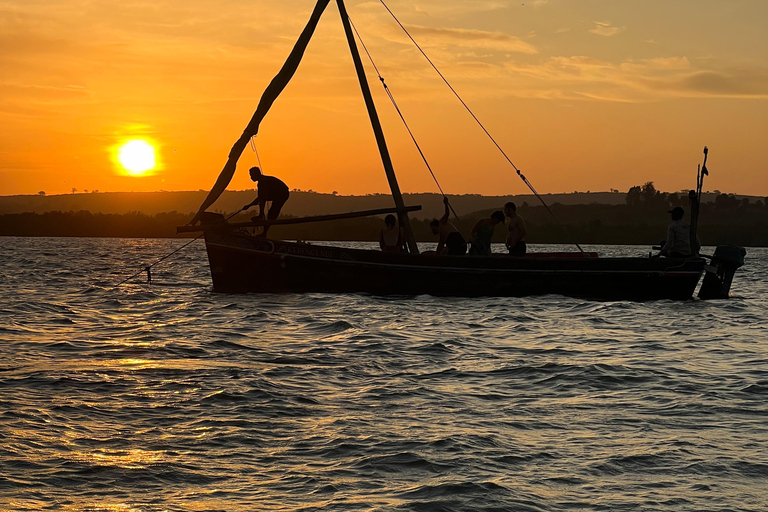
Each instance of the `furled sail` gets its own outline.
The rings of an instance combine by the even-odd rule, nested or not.
[[[305,51],[321,17],[330,0],[318,0],[306,26],[298,39],[284,65],[268,86],[262,96],[255,113],[241,136],[232,147],[226,163],[217,180],[195,216],[189,224],[196,224],[199,220],[202,213],[217,200],[229,184],[235,172],[238,161],[250,139],[257,134],[261,122],[277,98],[284,89],[297,70]]]

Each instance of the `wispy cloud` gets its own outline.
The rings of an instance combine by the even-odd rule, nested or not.
[[[459,48],[469,48],[494,50],[511,53],[537,54],[538,50],[532,45],[515,36],[500,32],[463,29],[444,29],[415,26],[409,26],[409,30],[415,37],[420,36],[418,41],[431,46],[453,46]]]
[[[624,30],[624,27],[618,27],[612,26],[611,22],[607,21],[603,22],[595,21],[595,27],[588,32],[601,36],[610,37],[616,35]]]
[[[757,97],[768,98],[768,69],[741,69],[737,70],[699,71],[683,76],[674,82],[660,85],[668,90],[687,92],[696,95],[730,97]]]
[[[619,67],[625,71],[641,73],[662,71],[681,70],[690,70],[692,66],[687,57],[660,57],[640,60],[630,60],[622,62]]]
[[[762,67],[708,69],[694,65],[685,57],[671,57],[634,60],[627,60],[617,64],[585,56],[551,57],[537,64],[509,62],[505,65],[505,74],[516,76],[515,88],[506,88],[507,93],[518,96],[529,97],[571,99],[587,99],[632,102],[653,101],[668,98],[699,97],[750,98],[768,98],[768,68]]]
[[[416,12],[430,15],[431,16],[452,15],[491,11],[503,9],[508,7],[508,2],[493,0],[478,0],[455,2],[451,2],[443,0],[422,0],[413,4],[412,9]]]

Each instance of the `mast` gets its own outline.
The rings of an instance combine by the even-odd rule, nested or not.
[[[378,146],[384,168],[398,214],[400,226],[404,228],[410,253],[415,254],[419,253],[408,215],[397,180],[388,150],[379,118],[372,97],[361,59],[356,44],[354,36],[343,0],[337,0],[338,5],[344,29],[350,49],[355,67]]]

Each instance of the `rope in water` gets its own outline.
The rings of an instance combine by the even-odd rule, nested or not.
[[[142,273],[146,272],[148,282],[150,285],[152,280],[151,273],[151,269],[158,264],[173,255],[177,253],[202,237],[205,233],[202,233],[193,239],[150,265],[142,268],[138,271],[122,281],[113,287],[114,290]],[[242,209],[236,212],[226,219],[228,221],[242,211]]]
[[[411,35],[404,25],[403,25],[383,0],[380,0],[380,2],[432,67],[484,132],[516,172],[517,174],[539,200],[549,213],[558,223],[562,223],[538,193],[530,182],[515,165],[483,124],[444,76],[437,67]],[[584,251],[577,242],[576,245],[581,252]]]
[[[362,38],[355,26],[350,17],[348,16],[349,21],[359,41],[370,61],[384,89],[401,119],[420,155],[443,197],[447,197],[442,188],[426,157],[409,126],[393,95],[387,85]],[[459,219],[458,215],[451,204],[448,203],[449,208],[457,219]]]

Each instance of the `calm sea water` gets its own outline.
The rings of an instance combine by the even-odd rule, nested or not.
[[[184,243],[177,240],[0,238],[0,510],[177,511],[369,511],[767,511],[768,499],[768,250],[752,249],[732,288],[733,298],[722,301],[593,302],[555,296],[517,299],[478,299],[349,295],[221,295],[212,293],[204,248],[199,242],[157,267],[151,287],[141,277],[115,290],[112,285]],[[647,254],[648,247],[588,247],[606,254]]]

